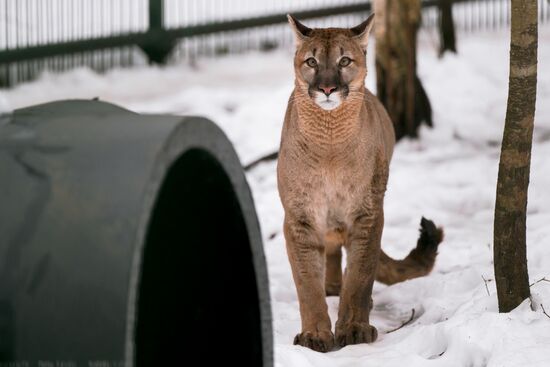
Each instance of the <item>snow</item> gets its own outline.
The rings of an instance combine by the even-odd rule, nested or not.
[[[11,111],[11,110],[6,99],[3,95],[0,94],[0,115],[10,113]]]
[[[390,286],[375,284],[372,323],[379,329],[379,338],[374,344],[349,346],[323,355],[291,343],[300,326],[298,303],[281,232],[283,213],[278,197],[274,162],[260,164],[248,174],[262,228],[270,278],[274,325],[276,360],[277,367],[372,366],[550,366],[550,318],[543,313],[543,307],[550,315],[550,282],[541,281],[531,286],[532,297],[508,314],[499,314],[492,264],[492,229],[496,179],[507,94],[509,38],[507,32],[459,35],[459,54],[438,59],[431,34],[421,34],[419,49],[419,71],[434,108],[435,129],[422,128],[420,141],[401,141],[396,147],[385,204],[385,227],[382,243],[386,252],[395,257],[404,257],[417,241],[419,220],[423,214],[445,228],[446,234],[435,268],[429,276]],[[82,68],[59,75],[45,74],[37,81],[0,92],[0,109],[15,108],[61,98],[101,98],[140,112],[205,115],[217,122],[233,141],[243,164],[277,149],[287,100],[293,85],[291,49],[264,54],[252,54],[199,61],[195,67],[176,65],[164,68],[148,67],[126,70],[115,70],[101,76]],[[527,228],[529,271],[532,284],[543,278],[550,279],[550,194],[550,102],[550,27],[540,29],[539,52],[539,76]],[[338,298],[328,297],[331,320],[336,321]],[[375,77],[370,73],[366,84],[372,89]],[[410,318],[414,308],[414,316],[411,322],[392,333]],[[371,55],[370,70],[374,70]]]

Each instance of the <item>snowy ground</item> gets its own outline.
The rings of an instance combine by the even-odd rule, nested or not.
[[[300,326],[298,304],[281,233],[283,212],[277,194],[274,162],[260,165],[248,174],[262,227],[271,284],[277,367],[366,366],[550,366],[550,317],[543,314],[543,306],[550,315],[550,282],[542,281],[531,286],[532,297],[509,314],[498,314],[492,263],[492,230],[495,187],[507,92],[508,58],[508,33],[461,35],[459,39],[459,55],[437,59],[433,38],[423,33],[419,49],[419,69],[434,108],[435,130],[422,129],[420,141],[402,141],[396,147],[385,204],[386,221],[382,246],[391,255],[403,258],[415,244],[420,217],[424,215],[445,227],[446,235],[433,273],[427,277],[387,287],[379,284],[375,285],[372,321],[379,330],[379,340],[373,344],[351,346],[323,355],[291,343]],[[87,70],[77,70],[61,75],[44,75],[40,80],[0,94],[0,109],[14,108],[61,98],[101,98],[140,112],[199,114],[212,118],[227,132],[244,163],[277,149],[286,102],[292,87],[291,51],[279,51],[269,54],[254,54],[200,62],[196,68],[181,66],[114,71],[100,77]],[[550,89],[550,28],[541,28],[539,56],[539,84],[528,213],[528,254],[531,283],[550,275]],[[328,300],[332,321],[336,320],[338,299],[332,296]],[[414,308],[413,321],[395,332],[386,333],[408,320]],[[367,86],[374,86],[373,74],[367,78]]]

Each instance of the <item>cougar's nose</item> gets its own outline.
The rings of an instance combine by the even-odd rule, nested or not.
[[[319,90],[321,90],[327,97],[333,92],[337,89],[337,87],[331,85],[329,86],[321,84],[319,86]]]

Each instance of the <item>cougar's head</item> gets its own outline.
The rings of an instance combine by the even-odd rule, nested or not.
[[[296,87],[307,94],[321,109],[332,110],[342,104],[351,93],[362,91],[366,74],[366,51],[369,33],[372,28],[374,18],[373,13],[366,21],[353,28],[341,28],[311,29],[301,23],[290,15],[288,15],[289,23],[295,35],[296,51],[294,62],[296,81]]]

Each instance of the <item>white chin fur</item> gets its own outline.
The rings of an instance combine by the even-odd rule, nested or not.
[[[334,93],[328,96],[328,97],[324,94],[320,92],[317,92],[314,99],[316,104],[320,107],[325,110],[332,110],[338,107],[341,103],[341,96],[339,92]]]

